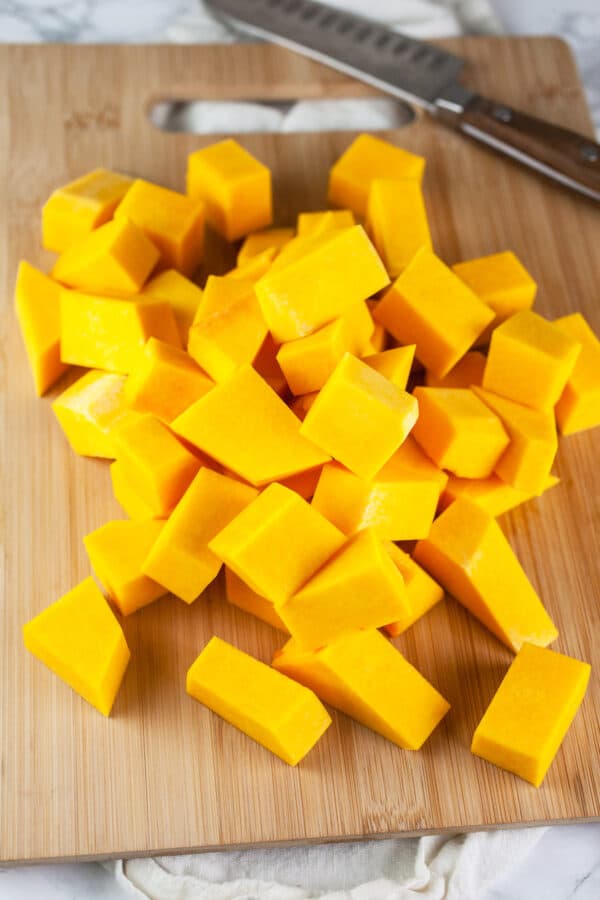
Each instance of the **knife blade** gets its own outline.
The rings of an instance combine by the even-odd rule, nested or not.
[[[208,7],[253,35],[273,41],[340,70],[405,101],[419,105],[445,124],[554,180],[596,201],[600,201],[600,145],[587,137],[541,120],[484,97],[462,86],[458,80],[465,60],[434,45],[411,38],[366,18],[337,9],[315,0],[205,0]]]

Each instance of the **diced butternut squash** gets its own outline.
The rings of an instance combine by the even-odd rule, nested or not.
[[[261,485],[316,467],[328,461],[329,456],[300,434],[300,422],[294,414],[251,366],[244,366],[228,381],[219,384],[172,422],[172,429],[179,435],[252,484]]]
[[[116,453],[112,435],[113,429],[128,414],[124,399],[125,376],[93,370],[81,377],[68,388],[53,402],[52,407],[66,438],[74,451],[79,455],[111,459],[115,459]]]
[[[409,612],[403,619],[384,626],[384,630],[393,638],[405,631],[442,600],[444,596],[444,589],[420,566],[406,553],[393,543],[386,543],[386,548],[392,560],[399,570],[404,580],[405,586],[405,598]]]
[[[347,635],[327,646],[314,650],[303,650],[292,637],[273,661],[273,667],[310,688],[323,700],[404,749],[418,750],[451,707],[447,702],[380,632],[370,629]]]
[[[414,358],[415,348],[414,344],[363,356],[363,361],[369,366],[377,371],[402,390],[406,390]]]
[[[372,183],[368,194],[367,228],[391,278],[395,278],[403,271],[419,249],[423,246],[431,250],[432,242],[424,200],[420,184],[416,179],[394,180],[376,178]]]
[[[415,398],[388,381],[384,376],[350,354],[345,354],[310,408],[300,428],[301,434],[362,478],[371,478],[390,458],[406,438],[417,420],[418,408]]]
[[[170,303],[177,325],[182,346],[187,346],[189,330],[201,301],[203,294],[202,290],[193,282],[175,269],[167,269],[150,279],[141,291],[143,295]]]
[[[271,269],[256,285],[256,291],[266,321],[275,340],[282,343],[306,336],[344,313],[355,304],[366,299],[389,283],[387,274],[372,244],[361,225],[339,231],[327,232],[322,237],[299,239],[308,242],[311,249],[281,268],[277,268],[277,263],[284,258],[282,253]]]
[[[64,285],[86,292],[115,297],[129,297],[139,292],[159,259],[158,250],[141,229],[127,219],[119,219],[107,223],[72,245],[59,257],[52,269],[52,277]]]
[[[277,360],[284,374],[291,391],[297,396],[317,391],[322,387],[346,352],[359,356],[364,346],[364,339],[356,341],[352,322],[347,316],[343,316],[305,337],[283,344],[277,353]],[[361,303],[362,309],[367,308]]]
[[[313,692],[220,639],[213,637],[187,672],[186,688],[190,695],[275,754],[294,767],[309,752],[332,722],[328,713]]]
[[[486,479],[465,479],[450,474],[447,486],[443,492],[440,501],[440,511],[444,510],[455,500],[462,498],[472,501],[491,515],[496,517],[508,511],[533,498],[534,494],[519,490],[506,483],[495,474]],[[545,479],[544,492],[559,483],[559,479],[551,474]]]
[[[354,226],[356,222],[354,215],[351,210],[326,210],[319,212],[311,212],[299,213],[297,221],[297,233],[299,237],[305,237],[311,235],[323,234],[328,231],[337,230]]]
[[[429,536],[417,544],[414,555],[416,561],[490,630],[511,649],[517,652],[526,641],[545,647],[559,635],[556,629],[495,519],[475,504],[465,499],[459,499],[450,505],[433,523]]]
[[[437,377],[444,377],[471,347],[484,330],[495,319],[492,310],[481,300],[428,248],[421,248],[377,305],[373,316],[402,344],[416,344],[415,357]]]
[[[427,370],[425,374],[425,386],[430,387],[457,388],[470,388],[474,386],[481,386],[486,363],[486,356],[479,351],[468,351],[461,359],[442,379]]]
[[[360,629],[377,628],[405,617],[409,613],[403,578],[373,529],[365,529],[354,536],[293,596],[282,602],[276,603],[276,610],[289,631],[303,648],[312,649],[331,643],[346,633]]]
[[[221,567],[221,560],[209,548],[209,542],[258,495],[255,488],[202,467],[173,511],[142,564],[142,572],[187,603],[192,603],[216,577]]]
[[[600,342],[582,315],[576,313],[557,319],[554,323],[563,333],[581,344],[581,353],[557,403],[555,409],[558,426],[562,434],[566,435],[600,425]]]
[[[496,464],[494,471],[503,481],[520,490],[533,494],[541,494],[545,488],[558,447],[555,423],[553,413],[535,410],[479,388],[473,388],[474,392],[500,419],[510,439],[510,443]]]
[[[42,211],[42,241],[44,248],[57,253],[61,253],[95,229],[109,221],[122,198],[132,184],[132,179],[121,174],[103,169],[97,169],[53,191]]]
[[[116,459],[110,466],[110,474],[114,497],[128,517],[135,521],[143,521],[155,518],[161,518],[161,516],[156,516],[152,507],[146,500],[137,493],[131,485],[126,471]]]
[[[272,224],[272,191],[270,170],[234,140],[228,139],[193,152],[188,158],[187,179],[187,193],[192,198],[201,200],[206,206],[206,217],[209,224],[229,241],[233,241]]]
[[[275,628],[284,632],[289,633],[275,609],[273,602],[254,591],[230,569],[225,566],[225,577],[226,593],[228,602],[258,618]]]
[[[458,263],[452,266],[452,270],[463,281],[494,311],[496,318],[491,327],[494,327],[521,310],[530,309],[533,305],[538,287],[530,274],[512,251],[506,251]]]
[[[217,382],[227,381],[243,364],[251,364],[258,353],[267,335],[267,326],[262,314],[252,283],[244,280],[235,280],[223,286],[227,279],[211,276],[207,283],[203,299],[189,334],[188,353]]]
[[[51,279],[25,261],[20,261],[15,288],[15,309],[32,373],[36,394],[41,397],[67,369],[68,365],[60,360],[60,304],[61,288]]]
[[[256,592],[274,603],[290,598],[344,543],[344,535],[295,492],[275,482],[269,486],[213,538],[209,544],[210,549]]]
[[[146,344],[134,369],[127,379],[124,389],[124,401],[131,409],[144,413],[150,413],[168,424],[213,387],[215,383],[198,366],[185,351],[151,337]]]
[[[187,276],[191,276],[202,261],[204,241],[205,209],[201,202],[171,190],[138,178],[132,185],[115,211],[115,220],[128,219],[144,231],[160,252],[163,267],[176,269]]]
[[[324,465],[313,500],[313,506],[348,536],[364,528],[373,528],[380,538],[388,540],[415,540],[427,536],[436,511],[441,492],[447,481],[447,475],[436,468],[409,437],[383,467],[369,480],[361,479],[338,463]]]
[[[84,537],[84,544],[94,572],[106,590],[111,600],[122,615],[126,616],[151,603],[166,593],[164,586],[153,581],[142,573],[142,564],[150,549],[157,539],[165,523],[159,520],[148,520],[144,521],[117,521],[109,522]]]
[[[110,713],[130,658],[130,653],[120,625],[93,579],[90,576],[23,626],[24,643],[27,649],[88,702],[107,717]]]
[[[537,787],[541,784],[585,696],[591,670],[589,664],[547,649],[525,643],[511,665],[474,733],[471,749],[474,754],[525,779]]]
[[[493,331],[482,385],[485,389],[535,409],[550,411],[558,401],[573,372],[581,350],[581,343],[562,331],[555,325],[532,311],[525,310],[508,319]]]
[[[262,231],[258,231],[248,235],[243,242],[237,255],[237,265],[241,266],[263,253],[266,249],[275,249],[275,256],[288,243],[293,239],[295,232],[293,228],[271,228]]]
[[[179,335],[170,305],[162,301],[141,296],[130,300],[123,300],[63,290],[60,299],[61,355],[62,362],[124,374],[131,372],[138,363],[146,341],[152,336],[175,346],[180,346]]]
[[[486,478],[491,475],[509,443],[509,438],[499,418],[470,389],[417,387],[413,393],[419,404],[419,416],[412,435],[439,468],[447,469],[454,474],[466,478]]]
[[[329,183],[329,200],[333,205],[350,208],[360,218],[366,217],[369,192],[372,182],[377,178],[421,181],[425,167],[425,159],[369,134],[361,134],[342,155],[331,169]]]
[[[184,494],[201,466],[200,460],[184,447],[167,426],[150,414],[138,416],[133,422],[127,421],[113,432],[117,455],[123,471],[129,479],[133,490],[150,505],[154,516],[167,516]]]

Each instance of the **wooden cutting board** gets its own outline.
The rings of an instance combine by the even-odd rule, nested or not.
[[[339,713],[316,749],[294,770],[189,698],[184,691],[186,670],[210,636],[215,633],[268,662],[283,636],[225,603],[221,580],[190,608],[173,598],[165,598],[123,622],[133,657],[110,721],[103,718],[23,650],[20,626],[90,573],[81,537],[121,512],[111,496],[107,463],[76,458],[67,446],[50,408],[50,398],[36,400],[12,307],[12,289],[19,258],[47,266],[51,259],[39,250],[41,207],[52,188],[100,164],[182,189],[187,154],[206,140],[156,131],[146,118],[149,102],[162,97],[295,97],[370,96],[374,91],[273,46],[243,45],[235,47],[0,47],[0,199],[0,268],[2,296],[0,471],[3,479],[0,632],[1,750],[0,859],[10,861],[145,854],[234,846],[316,841],[597,818],[600,813],[600,632],[600,520],[599,431],[562,440],[556,469],[562,484],[504,519],[511,541],[561,631],[555,647],[595,665],[587,698],[543,786],[539,790],[469,754],[471,735],[513,656],[454,601],[447,599],[395,643],[453,704],[451,712],[420,753],[405,752]],[[552,316],[580,309],[600,331],[600,209],[422,118],[409,127],[389,134],[390,139],[427,156],[426,194],[437,250],[449,262],[506,248],[513,248],[539,280],[539,311]],[[522,109],[591,134],[590,124],[574,63],[564,43],[553,39],[468,39],[446,42],[471,62],[468,83]],[[243,143],[274,169],[279,222],[292,222],[297,212],[325,205],[327,168],[351,140],[351,133],[243,137]],[[214,264],[224,266],[223,247],[212,241]]]

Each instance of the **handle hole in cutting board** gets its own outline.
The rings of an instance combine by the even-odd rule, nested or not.
[[[324,132],[362,130],[374,131],[401,128],[411,124],[416,116],[411,107],[397,100],[385,98],[337,98],[333,99],[276,99],[222,100],[218,101],[163,99],[154,102],[148,109],[149,120],[157,129],[168,132],[207,135],[274,133]]]

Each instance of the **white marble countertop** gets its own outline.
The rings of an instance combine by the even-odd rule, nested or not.
[[[214,27],[195,0],[58,0],[51,5],[47,0],[0,0],[0,40],[14,42],[62,41],[71,42],[199,42],[216,37]],[[560,2],[543,0],[457,0],[405,0],[394,8],[394,24],[421,37],[465,31],[490,33],[503,30],[527,33],[545,32],[559,34],[569,40],[577,56],[596,127],[600,134],[600,0],[576,0]],[[549,827],[537,845],[509,876],[476,900],[600,900],[600,824]],[[113,900],[130,895],[117,886],[111,874],[96,863],[0,869],[0,900]],[[373,15],[390,8],[390,0],[371,0],[368,7]],[[340,5],[364,9],[360,0],[332,0]],[[231,41],[231,35],[223,28],[218,38]]]

